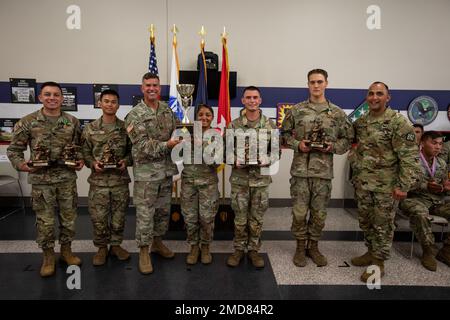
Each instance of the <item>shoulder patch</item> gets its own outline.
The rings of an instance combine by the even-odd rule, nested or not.
[[[132,124],[131,124],[126,128],[128,129],[126,129],[129,134],[133,129],[134,128]]]
[[[408,141],[415,142],[415,134],[413,133],[409,133],[405,135],[405,139]]]

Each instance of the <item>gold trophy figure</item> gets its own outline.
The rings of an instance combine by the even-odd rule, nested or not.
[[[31,167],[49,167],[50,165],[50,150],[39,142],[37,142],[33,149],[32,156],[32,160],[27,164]]]
[[[70,167],[74,167],[78,164],[76,162],[77,160],[77,150],[78,146],[76,146],[76,145],[72,143],[65,146],[61,155],[61,157],[58,163]]]
[[[322,125],[322,121],[319,117],[314,120],[314,125],[308,138],[309,142],[307,142],[307,146],[311,147],[313,149],[322,149],[327,148],[328,145],[325,141],[325,135],[323,131]]]
[[[183,118],[180,125],[179,123],[176,128],[180,128],[184,131],[188,130],[191,135],[193,134],[193,124],[188,117],[188,113],[193,103],[193,95],[195,87],[194,85],[190,84],[178,84],[177,86],[177,90],[181,97],[182,106],[183,112]]]
[[[117,157],[116,157],[114,149],[112,147],[112,143],[109,141],[108,143],[104,145],[102,156],[100,161],[101,163],[101,167],[104,169],[114,169],[119,167]]]

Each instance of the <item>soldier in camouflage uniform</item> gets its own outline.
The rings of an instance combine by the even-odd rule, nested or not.
[[[291,229],[297,241],[297,246],[293,261],[296,266],[303,268],[306,264],[306,256],[310,257],[317,266],[327,266],[327,258],[319,251],[318,242],[325,224],[327,205],[330,199],[333,174],[333,154],[343,154],[349,150],[353,136],[353,129],[344,111],[325,98],[325,90],[328,84],[327,79],[328,75],[326,71],[321,69],[313,69],[308,74],[308,84],[310,95],[309,99],[294,106],[287,112],[282,125],[284,140],[288,147],[294,149],[294,157],[291,168],[291,194],[293,201],[293,219]],[[312,148],[311,143],[315,136],[322,136],[321,141],[327,143],[321,148]],[[306,218],[309,211],[309,220]]]
[[[360,227],[364,233],[365,244],[368,248],[368,252],[351,260],[352,264],[358,266],[377,265],[380,269],[381,275],[384,275],[384,260],[389,259],[394,233],[394,219],[398,201],[404,199],[419,175],[420,171],[418,146],[415,141],[415,134],[412,126],[405,117],[388,107],[387,104],[390,99],[388,88],[383,82],[375,82],[369,88],[366,98],[370,111],[355,121],[354,127],[357,146],[352,151],[354,160],[352,164],[353,174],[352,181],[355,188],[355,195],[358,205]],[[361,276],[361,281],[366,282],[371,274],[366,270]]]
[[[80,170],[85,165],[80,151],[77,155],[76,164],[73,168],[58,163],[66,146],[79,145],[80,133],[80,125],[78,120],[70,114],[60,111],[63,100],[61,87],[56,82],[46,82],[42,84],[39,100],[43,104],[43,108],[24,117],[15,125],[12,141],[7,150],[8,157],[15,169],[29,173],[28,181],[32,186],[32,207],[36,214],[37,238],[37,243],[44,253],[43,261],[40,274],[43,278],[55,274],[55,257],[54,253],[55,237],[55,206],[59,205],[59,216],[60,228],[59,241],[61,245],[61,259],[70,265],[80,265],[82,261],[71,252],[71,244],[75,234],[75,222],[77,215],[77,198],[76,175],[75,170]],[[42,150],[44,148],[49,156],[50,165],[46,167],[33,167],[31,162],[24,159],[24,151],[30,146],[31,160],[36,159],[36,149],[43,157]]]
[[[105,90],[100,94],[99,103],[103,113],[102,117],[88,124],[85,128],[82,135],[82,149],[85,162],[92,172],[88,179],[90,185],[88,205],[94,232],[94,245],[99,248],[97,253],[93,258],[93,265],[98,266],[105,264],[108,253],[108,244],[111,245],[111,255],[115,256],[120,260],[127,260],[130,256],[128,252],[120,246],[122,242],[125,223],[125,216],[129,201],[129,190],[128,186],[130,179],[127,169],[132,163],[131,154],[131,142],[128,137],[123,121],[116,117],[116,113],[119,107],[119,94],[114,90]],[[104,168],[105,161],[112,161],[111,166],[117,165],[117,168]],[[111,209],[111,218],[109,223],[109,215]]]
[[[176,126],[174,115],[166,103],[159,101],[160,89],[159,77],[153,73],[148,73],[143,76],[141,90],[145,98],[129,112],[125,120],[125,126],[132,143],[133,170],[135,183],[133,201],[136,207],[136,240],[140,249],[139,262],[139,269],[141,273],[146,274],[152,273],[153,269],[149,254],[149,246],[155,252],[166,258],[172,258],[175,254],[162,243],[162,237],[168,229],[170,210],[170,204],[172,192],[172,176],[177,174],[177,167],[171,160],[170,151],[180,141],[170,138]]]
[[[194,164],[192,155],[191,164],[184,164],[184,168],[182,173],[181,196],[181,208],[186,225],[187,233],[187,240],[191,247],[190,252],[187,256],[186,263],[192,265],[197,263],[201,250],[201,262],[204,264],[209,264],[213,261],[210,252],[210,244],[213,238],[214,224],[215,217],[218,209],[219,191],[218,189],[217,164],[206,164],[203,160],[202,164]],[[197,119],[202,122],[202,131],[204,132],[209,129],[214,116],[213,109],[207,105],[199,105],[197,109]],[[202,140],[203,150],[208,144],[209,140]]]
[[[264,154],[260,160],[264,158],[263,163],[256,165],[241,164],[238,157],[230,175],[231,191],[231,204],[235,214],[234,220],[235,228],[234,245],[235,251],[227,260],[227,264],[232,267],[238,266],[241,259],[244,255],[245,250],[248,250],[248,256],[252,263],[257,268],[264,268],[264,260],[258,252],[261,245],[261,236],[264,214],[268,207],[269,203],[269,185],[272,181],[271,176],[261,174],[261,167],[269,165],[275,159],[270,159]],[[267,134],[270,135],[272,129],[276,129],[274,122],[264,115],[259,107],[262,101],[259,88],[251,86],[244,89],[242,98],[241,100],[245,107],[240,117],[232,121],[227,128],[232,129],[240,129],[246,132],[253,129],[259,134],[259,130],[267,130]]]
[[[440,216],[450,220],[450,203],[444,203],[444,197],[450,189],[450,182],[447,176],[447,165],[443,159],[437,157],[442,148],[443,137],[440,133],[433,131],[428,131],[423,134],[422,138],[420,156],[422,172],[419,178],[419,182],[408,194],[407,198],[400,203],[399,208],[409,217],[411,227],[418,239],[423,249],[423,254],[421,260],[422,265],[427,269],[431,271],[436,271],[437,267],[437,263],[435,257],[436,248],[431,226],[429,214]],[[450,235],[448,235],[443,247],[438,254],[438,259],[450,266]]]

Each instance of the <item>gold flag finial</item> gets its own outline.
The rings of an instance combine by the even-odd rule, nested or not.
[[[153,24],[151,24],[148,30],[149,30],[150,34],[150,41],[153,43],[155,39],[155,28]]]
[[[221,37],[226,39],[226,38],[228,34],[226,33],[226,29],[224,25],[223,30],[223,34],[222,32]]]
[[[204,47],[205,43],[205,39],[204,39],[206,35],[206,31],[203,25],[202,25],[201,29],[199,33],[201,37],[201,46]]]
[[[178,29],[174,23],[172,29],[171,27],[171,31],[173,34],[173,43],[176,47],[177,43],[177,38],[176,36],[178,32]]]

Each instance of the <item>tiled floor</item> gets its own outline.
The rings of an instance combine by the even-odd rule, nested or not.
[[[41,252],[34,241],[35,235],[33,215],[29,210],[26,215],[18,213],[0,221],[0,299],[233,299],[394,299],[450,299],[450,268],[439,262],[437,272],[426,271],[421,265],[418,257],[421,253],[420,245],[416,244],[414,259],[408,259],[410,244],[410,235],[407,221],[398,221],[399,227],[395,241],[391,259],[386,262],[386,276],[381,279],[381,290],[370,290],[358,279],[364,268],[350,266],[350,258],[365,251],[354,210],[330,208],[320,247],[321,251],[327,256],[329,263],[326,267],[316,267],[309,259],[306,267],[298,268],[291,262],[295,248],[295,242],[290,232],[291,208],[270,208],[266,214],[264,226],[262,251],[266,262],[266,268],[256,271],[246,259],[238,268],[228,268],[225,263],[227,255],[232,251],[232,232],[225,230],[217,231],[212,245],[213,261],[211,266],[196,265],[189,268],[184,261],[188,248],[183,231],[168,231],[165,243],[178,254],[172,261],[153,257],[155,272],[149,276],[143,276],[137,271],[138,251],[134,238],[135,221],[133,209],[127,216],[124,247],[133,253],[130,261],[123,263],[111,258],[104,267],[93,267],[91,263],[92,255],[96,250],[91,241],[92,227],[85,208],[81,208],[77,222],[77,235],[72,247],[74,251],[80,253],[84,263],[81,269],[82,290],[71,291],[67,289],[66,282],[68,276],[64,265],[59,264],[56,276],[49,279],[41,279],[38,274],[41,262]]]

